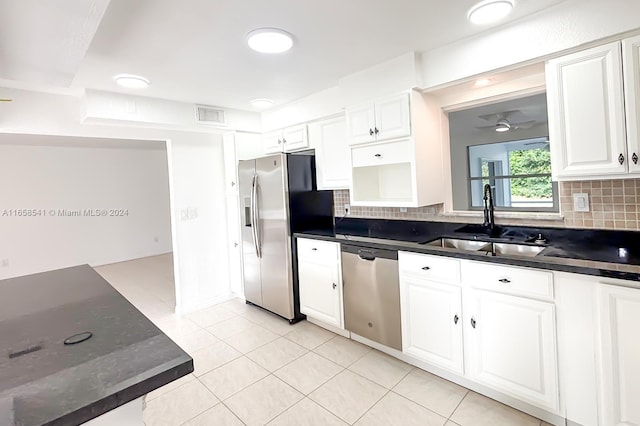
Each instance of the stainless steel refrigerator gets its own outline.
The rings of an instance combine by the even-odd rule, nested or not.
[[[296,267],[296,248],[292,233],[313,230],[333,230],[333,200],[332,191],[316,191],[315,160],[312,154],[278,154],[252,160],[239,161],[238,172],[241,213],[244,291],[247,302],[260,306],[293,322],[303,318],[299,311],[299,304]]]

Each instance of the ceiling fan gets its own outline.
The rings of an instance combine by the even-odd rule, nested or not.
[[[537,122],[536,120],[532,120],[521,122],[512,122],[508,120],[509,115],[521,111],[517,110],[513,110],[509,111],[505,111],[500,113],[477,116],[479,118],[488,121],[495,121],[495,124],[486,126],[477,126],[478,129],[493,129],[497,132],[504,132],[521,129],[528,129],[534,126]]]

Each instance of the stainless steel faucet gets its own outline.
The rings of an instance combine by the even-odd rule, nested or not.
[[[495,226],[494,213],[494,209],[492,189],[490,184],[485,184],[483,189],[484,195],[483,199],[484,201],[484,219],[483,226],[487,227],[491,230],[493,230]]]

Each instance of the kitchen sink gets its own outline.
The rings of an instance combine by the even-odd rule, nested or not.
[[[510,243],[492,243],[493,248],[492,252],[495,256],[508,255],[513,255],[531,257],[535,256],[541,252],[545,247]]]
[[[494,256],[517,256],[532,257],[537,255],[546,247],[512,243],[504,243],[446,238],[439,238],[424,244],[430,246],[457,249],[463,251],[469,251],[483,253]]]
[[[468,240],[445,238],[439,238],[437,239],[426,243],[426,245],[447,248],[453,248],[466,251],[491,251],[491,242],[481,241]]]

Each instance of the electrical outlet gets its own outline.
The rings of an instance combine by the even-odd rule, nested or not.
[[[350,214],[350,206],[349,204],[345,204],[344,208],[345,216]]]

